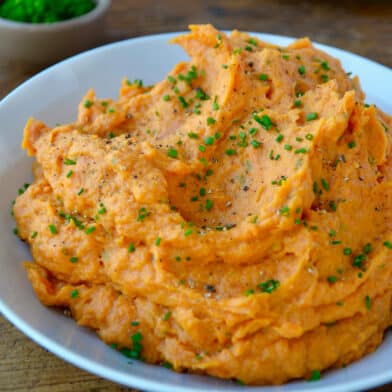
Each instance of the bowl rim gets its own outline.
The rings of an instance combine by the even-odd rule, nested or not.
[[[61,21],[50,23],[32,23],[15,21],[1,17],[0,18],[0,28],[5,28],[11,30],[16,30],[29,32],[40,31],[49,31],[60,30],[68,28],[71,26],[87,24],[93,21],[101,16],[107,12],[111,4],[111,0],[94,0],[96,6],[90,11],[82,15],[69,19]]]

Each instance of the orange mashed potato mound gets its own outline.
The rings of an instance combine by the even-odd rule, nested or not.
[[[68,309],[78,324],[95,330],[101,339],[128,356],[171,367],[176,370],[240,380],[248,384],[280,384],[292,379],[313,377],[328,368],[345,366],[377,348],[391,322],[392,266],[392,188],[391,118],[373,105],[366,104],[357,78],[350,78],[336,59],[313,47],[309,39],[301,39],[286,47],[277,47],[235,30],[228,36],[209,25],[192,25],[189,33],[173,39],[190,55],[190,61],[178,63],[164,80],[146,88],[140,80],[122,82],[118,101],[98,99],[91,89],[80,103],[77,122],[52,128],[37,120],[29,119],[24,132],[23,148],[36,159],[33,184],[15,201],[14,212],[20,237],[29,244],[34,262],[24,263],[34,291],[43,304]]]

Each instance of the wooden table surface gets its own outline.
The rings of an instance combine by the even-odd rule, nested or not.
[[[211,23],[222,29],[235,29],[265,32],[296,37],[307,36],[316,41],[357,53],[392,68],[392,0],[379,1],[349,0],[312,1],[296,0],[268,0],[260,1],[244,0],[198,1],[171,0],[167,1],[153,0],[114,0],[107,19],[107,42],[148,34],[185,30],[190,23]],[[0,391],[9,391],[58,392],[65,391],[123,391],[127,389],[87,373],[68,364],[38,346],[22,334],[0,315]],[[10,68],[0,66],[0,99],[20,83],[30,77],[40,69],[28,68],[24,63]],[[392,391],[392,383],[372,391],[382,392]]]

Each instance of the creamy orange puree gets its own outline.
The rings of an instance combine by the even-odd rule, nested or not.
[[[392,266],[392,189],[391,118],[372,105],[366,105],[357,79],[348,77],[337,60],[314,48],[308,39],[301,39],[285,48],[270,45],[235,30],[229,37],[208,25],[195,25],[190,33],[173,39],[189,53],[190,61],[177,64],[166,79],[148,88],[139,81],[123,83],[118,101],[97,99],[91,89],[81,102],[77,122],[52,128],[31,118],[25,128],[23,147],[36,158],[34,183],[16,201],[14,212],[21,238],[29,243],[34,261],[25,265],[37,297],[46,305],[69,308],[78,324],[96,330],[100,338],[121,350],[125,355],[155,363],[170,363],[173,368],[256,384],[282,383],[292,378],[307,378],[327,368],[343,366],[374,350],[381,342],[384,332],[391,322]]]

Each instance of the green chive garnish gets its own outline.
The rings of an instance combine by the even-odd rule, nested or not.
[[[306,115],[306,120],[308,121],[312,121],[317,119],[318,118],[318,114],[315,112],[311,112]]]

